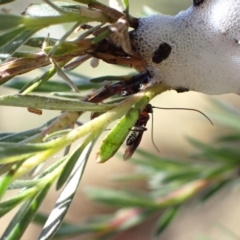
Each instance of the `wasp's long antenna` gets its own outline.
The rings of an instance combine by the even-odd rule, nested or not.
[[[152,124],[151,133],[151,137],[152,143],[156,150],[160,153],[160,151],[157,146],[154,140],[153,134],[154,122],[153,114],[151,114],[152,116],[151,122]]]
[[[213,123],[209,117],[202,112],[196,109],[188,108],[171,108],[159,107],[155,107],[150,104],[147,104],[143,111],[139,114],[139,117],[134,126],[132,130],[132,132],[128,137],[126,143],[127,147],[124,154],[124,160],[131,158],[135,151],[138,147],[141,141],[143,134],[143,132],[147,130],[145,127],[146,126],[148,121],[149,121],[149,114],[152,113],[152,122],[151,137],[152,143],[157,151],[160,152],[154,140],[153,133],[154,122],[153,115],[153,108],[155,108],[163,110],[188,110],[197,112],[201,114],[213,125]]]
[[[152,108],[155,108],[163,110],[185,110],[194,111],[199,113],[205,117],[212,125],[214,125],[210,118],[205,114],[199,110],[191,108],[172,108],[158,107],[152,106]]]

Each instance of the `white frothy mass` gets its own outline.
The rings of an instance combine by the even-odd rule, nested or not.
[[[173,88],[178,88],[180,87],[209,94],[240,93],[240,0],[205,0],[200,6],[193,6],[175,16],[168,16],[159,14],[140,19],[139,26],[134,35],[135,43],[137,50],[144,60],[148,70],[152,73],[154,81],[162,82]],[[166,43],[170,45],[172,49],[168,58],[159,63],[152,62],[152,56],[161,43]]]

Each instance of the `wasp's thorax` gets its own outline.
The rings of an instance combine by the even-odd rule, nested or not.
[[[175,16],[155,15],[140,19],[138,28],[134,34],[134,43],[138,52],[142,57],[146,64],[147,68],[153,76],[153,81],[163,82],[173,88],[182,88],[210,94],[235,93],[240,93],[240,0],[206,0],[204,1],[194,1],[193,6]]]

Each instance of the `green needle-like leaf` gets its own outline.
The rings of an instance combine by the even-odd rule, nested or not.
[[[19,92],[19,93],[28,94],[32,92],[37,89],[38,90],[40,86],[47,82],[50,78],[54,76],[56,72],[56,69],[53,67],[51,67],[51,68],[40,76],[39,76],[31,81],[26,83],[21,89]],[[21,86],[21,82],[17,82],[18,87],[20,84]],[[14,84],[14,83],[10,83],[10,84]],[[16,84],[16,81],[15,83]]]
[[[106,161],[113,156],[120,147],[126,138],[130,131],[133,126],[136,122],[139,117],[140,112],[142,111],[149,101],[149,99],[148,98],[144,96],[131,108],[127,114],[120,119],[120,120],[107,136],[103,141],[103,142],[98,153],[98,155],[97,162],[101,163]]]
[[[18,205],[25,200],[26,202],[28,199],[32,199],[38,191],[35,191],[30,194],[28,194],[29,192],[30,191],[19,194],[17,197],[14,197],[11,199],[5,201],[1,203],[0,204],[0,214],[1,218],[3,216],[14,208]]]
[[[10,14],[0,14],[0,23],[1,21],[0,29],[1,31],[8,30],[12,28],[14,28],[19,26],[23,23],[22,22],[23,17]]]
[[[52,110],[73,111],[88,111],[101,112],[106,111],[111,109],[116,105],[110,104],[97,104],[85,102],[82,102],[74,100],[65,100],[56,98],[48,97],[34,95],[30,95],[12,94],[14,95],[9,95],[1,96],[0,99],[0,105],[3,106],[16,106],[21,107],[36,108]]]
[[[7,43],[19,35],[26,30],[23,26],[19,27],[18,27],[10,30],[6,32],[1,33],[0,36],[0,47],[2,48],[6,45],[7,45],[11,46]]]
[[[33,37],[31,38],[27,41],[24,43],[24,45],[37,48],[41,48],[46,39],[45,37]],[[57,39],[51,38],[49,36],[47,40],[48,44],[48,45],[53,46],[54,46],[57,41]]]
[[[164,183],[172,183],[176,181],[176,182],[180,182],[182,183],[186,182],[186,183],[195,179],[198,179],[201,172],[201,170],[199,169],[192,170],[192,169],[182,171],[179,169],[180,170],[176,172],[171,174],[166,174],[162,181]],[[204,171],[204,168],[202,168],[202,171]]]
[[[146,195],[134,193],[132,192],[118,191],[106,189],[92,188],[87,188],[86,191],[89,197],[93,200],[110,206],[121,207],[156,207],[155,202],[151,198]]]
[[[170,172],[179,171],[180,169],[185,170],[186,168],[186,166],[191,167],[186,159],[175,159],[170,157],[166,157],[152,154],[152,153],[144,151],[140,149],[136,152],[140,153],[137,155],[140,157],[133,157],[131,160],[131,162],[135,163],[144,167],[147,167],[152,169],[156,171],[172,171]]]
[[[54,237],[59,238],[67,236],[72,236],[80,234],[93,233],[92,239],[108,239],[109,237],[113,237],[118,233],[129,229],[142,223],[147,219],[153,214],[156,213],[156,209],[150,209],[142,210],[138,208],[128,208],[126,209],[122,209],[113,215],[108,215],[98,216],[90,220],[86,223],[82,224],[78,227],[65,224],[64,223]]]
[[[56,169],[64,162],[66,161],[66,157],[63,157],[63,158],[59,160],[53,164],[40,174],[34,179],[32,180],[17,180],[12,183],[9,187],[9,189],[27,188],[33,187],[41,182],[43,177],[50,174]]]
[[[12,183],[8,187],[9,190],[16,189],[28,188],[33,187],[41,181],[42,180],[37,179],[35,180],[17,180]]]
[[[104,81],[128,81],[137,73],[133,74],[132,74],[120,76],[113,76],[109,75],[107,76],[103,76],[95,78],[90,79],[90,82],[95,83],[100,83]]]
[[[156,239],[160,236],[161,233],[167,228],[174,218],[178,212],[180,206],[173,206],[175,207],[171,207],[165,210],[163,214],[160,216],[159,220],[156,225],[155,235]]]
[[[2,237],[3,239],[16,240],[20,239],[28,226],[32,221],[42,202],[45,198],[52,184],[53,183],[49,183],[40,193],[38,193],[36,197],[32,199],[27,200],[20,209],[14,217],[3,234]]]
[[[67,237],[72,236],[84,233],[92,233],[90,232],[101,230],[106,228],[105,224],[104,223],[102,219],[101,224],[103,226],[99,227],[100,223],[99,224],[99,225],[95,223],[91,224],[90,223],[82,224],[79,226],[75,224],[70,223],[65,221],[64,220],[54,236],[54,238],[69,236]],[[34,223],[39,225],[42,226],[44,225],[48,218],[49,217],[45,214],[41,213],[38,212],[35,216],[33,222],[34,220]]]
[[[3,4],[9,3],[14,1],[16,0],[0,0],[0,5]]]
[[[0,35],[0,40],[1,44],[0,45],[0,49],[1,53],[5,53],[6,54],[11,55],[22,45],[35,33],[39,30],[37,29],[27,29],[23,26],[22,28],[22,26],[5,33],[4,33]]]
[[[6,191],[12,180],[11,176],[10,175],[6,175],[6,176],[0,178],[0,199],[2,198]]]
[[[55,164],[47,169],[43,174],[39,176],[39,180],[41,177],[41,181],[38,181],[35,186],[34,186],[30,188],[26,188],[17,195],[5,201],[0,203],[0,216],[4,215],[22,202],[33,198],[50,183],[53,183],[59,175],[62,170],[64,167],[64,163],[65,158],[62,159]],[[11,174],[11,171],[9,175],[15,177],[14,174]],[[48,173],[52,172],[51,173],[51,174]],[[17,168],[16,171],[18,170]],[[12,178],[11,181],[13,180]]]
[[[71,153],[67,159],[67,163],[64,169],[59,178],[57,183],[56,188],[58,190],[63,186],[69,177],[76,163],[84,150],[89,143],[94,138],[96,138],[100,135],[98,134],[91,134],[84,142],[80,144],[76,150]]]
[[[70,177],[66,185],[56,203],[56,204],[43,228],[43,229],[39,237],[39,240],[47,240],[52,238],[52,237],[60,226],[69,207],[72,201],[83,174],[89,156],[91,152],[93,146],[96,140],[92,140],[92,142],[88,143],[87,144],[76,164]],[[62,182],[59,183],[62,184]]]
[[[217,183],[215,183],[208,188],[202,195],[199,200],[200,202],[204,202],[210,198],[216,193],[223,188],[229,183],[230,183],[230,180],[228,179],[221,181]]]
[[[37,84],[37,86],[31,89],[31,92],[43,92],[47,93],[54,92],[63,92],[70,91],[70,89],[68,85],[64,82],[56,81],[49,81],[45,82],[45,73],[43,77],[43,75],[39,77],[38,78],[39,81],[41,81],[41,84]],[[78,87],[80,91],[85,90],[101,87],[103,85],[90,83],[85,76],[80,76],[78,78],[82,80],[73,80],[73,83]],[[29,85],[29,81],[21,78],[15,78],[5,84],[4,86],[17,89],[22,89],[22,91],[26,91],[25,90]],[[35,85],[37,81],[37,78],[35,82],[34,82]]]
[[[111,34],[111,30],[109,29],[106,30],[93,39],[92,42],[93,44],[97,44],[106,38]]]
[[[98,2],[95,0],[75,0],[73,1],[78,2],[84,4],[90,4]]]
[[[233,134],[224,136],[220,136],[217,140],[217,142],[222,143],[220,142],[230,143],[239,142],[240,140],[240,133],[235,133],[237,134]]]
[[[0,142],[6,142],[10,143],[11,142],[15,142],[15,143],[23,141],[30,137],[34,136],[34,135],[39,133],[46,129],[52,122],[56,120],[56,118],[54,118],[50,120],[43,125],[37,128],[29,130],[22,132],[9,134],[0,138]]]
[[[125,9],[129,8],[129,1],[127,0],[122,0],[122,1],[124,8]]]
[[[43,151],[48,149],[49,147],[45,145],[41,144],[26,144],[4,143],[0,143],[0,164],[6,162],[10,162],[17,161],[21,160],[21,157],[29,156],[33,153],[35,153]],[[10,160],[4,160],[10,158],[13,157],[12,161]]]
[[[202,149],[201,157],[202,156],[203,158],[203,156],[207,158],[207,160],[218,161],[220,162],[233,163],[239,162],[239,159],[240,149],[233,148],[229,147],[213,147],[208,144],[205,144],[193,139],[191,139],[189,138],[190,143],[194,145],[194,146]]]

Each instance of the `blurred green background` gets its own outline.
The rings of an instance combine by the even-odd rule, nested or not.
[[[199,208],[192,207],[190,203],[175,220],[169,229],[164,233],[160,239],[186,240],[205,239],[200,237],[206,235],[217,240],[229,240],[229,235],[223,233],[218,226],[220,223],[224,225],[240,237],[240,232],[239,223],[240,219],[239,192],[231,192],[226,189]],[[168,155],[185,156],[195,152],[186,139],[187,135],[203,141],[211,143],[216,136],[221,134],[225,131],[216,125],[212,127],[202,116],[192,112],[180,111],[168,111],[154,110],[154,125],[148,124],[148,130],[144,135],[141,147],[156,153],[151,142],[151,127],[154,127],[154,138],[157,145],[163,155]],[[83,193],[82,190],[85,186],[105,186],[124,189],[126,187],[130,187],[140,189],[146,187],[144,182],[138,183],[131,183],[131,186],[121,185],[108,181],[116,173],[132,173],[133,167],[130,163],[122,161],[122,159],[115,157],[105,164],[101,165],[95,163],[94,154],[92,154],[78,192],[67,216],[67,220],[78,223],[86,217],[101,213],[111,212],[114,210],[90,202]],[[198,109],[206,113],[217,112],[212,107],[208,98],[215,98],[222,99],[236,106],[240,106],[239,97],[231,94],[220,96],[207,96],[197,93],[191,92],[182,94],[178,94],[173,91],[162,94],[156,98],[151,102],[153,106],[168,107],[186,107]],[[41,125],[46,121],[54,116],[59,114],[58,112],[44,111],[42,116],[38,116],[30,113],[25,109],[0,107],[0,131],[18,131],[32,128]],[[136,1],[130,0],[130,11],[132,15],[139,17],[143,15],[143,7],[147,6],[157,11],[167,14],[175,14],[191,5],[192,1],[188,0],[142,0]],[[126,73],[132,71],[129,69],[125,69],[117,67],[111,67],[101,62],[98,68],[92,69],[88,62],[77,69],[80,73],[90,77]],[[156,219],[152,218],[146,223],[139,227],[134,228],[119,236],[116,240],[129,239],[143,240],[147,239],[151,232],[153,224]],[[17,0],[17,2],[3,6],[12,13],[20,14],[28,4],[32,3],[43,2],[39,0]],[[48,196],[41,209],[43,212],[48,213],[54,205],[57,194],[53,191]],[[44,36],[50,32],[51,36],[60,37],[64,32],[64,27],[58,26],[53,28],[48,28],[38,33]],[[40,230],[37,226],[31,225],[22,239],[36,239]],[[12,212],[0,220],[0,233],[4,230],[4,226],[9,220],[13,214]],[[0,95],[15,92],[14,90],[3,87],[0,87]],[[30,79],[36,76],[39,72],[35,71],[24,76]],[[79,200],[84,207],[79,207]],[[96,153],[97,147],[96,146],[93,152]],[[108,1],[102,1],[104,4]]]

